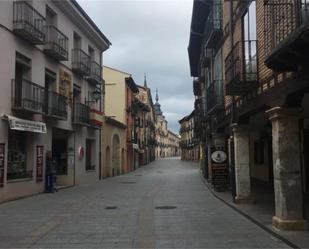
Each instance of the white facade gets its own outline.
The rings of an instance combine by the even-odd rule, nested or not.
[[[0,99],[0,115],[4,118],[0,119],[0,144],[4,149],[2,168],[3,185],[0,181],[0,202],[44,191],[46,151],[51,151],[56,160],[58,174],[57,185],[72,185],[92,182],[99,179],[99,173],[100,129],[91,124],[93,120],[100,119],[101,103],[100,99],[95,99],[93,94],[97,88],[101,88],[102,82],[91,81],[91,76],[96,75],[97,79],[102,77],[91,70],[96,66],[101,68],[102,52],[108,48],[110,43],[96,27],[77,3],[73,0],[61,1],[42,0],[25,2],[9,1],[0,1],[0,80],[1,84]],[[7,115],[27,120],[44,122],[47,129],[46,133],[37,133],[26,131],[15,131],[9,127]],[[86,57],[89,76],[82,73],[76,73],[78,68],[82,68],[82,64],[75,64],[73,71],[72,60],[73,54],[72,49],[78,49],[77,55],[81,54],[80,49],[91,56]],[[31,34],[37,36],[42,25],[46,36],[41,45],[31,41]],[[40,162],[37,154],[38,146],[43,146],[42,181],[38,175]],[[63,58],[57,59],[47,52],[47,43],[52,46],[53,55],[66,55],[67,59]],[[47,24],[57,28],[47,36]],[[74,61],[82,62],[81,57],[75,57]],[[61,116],[52,115],[56,113]]]

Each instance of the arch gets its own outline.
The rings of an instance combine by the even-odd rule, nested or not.
[[[114,134],[112,140],[112,168],[113,176],[116,175],[120,175],[121,173],[121,166],[120,149],[120,139],[118,134]]]
[[[108,146],[106,147],[105,158],[105,165],[104,172],[105,176],[109,177],[111,176],[110,163],[110,147]]]

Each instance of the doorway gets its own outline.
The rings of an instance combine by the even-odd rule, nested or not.
[[[52,141],[52,156],[56,166],[56,174],[59,175],[67,175],[68,171],[67,168],[67,139],[63,138],[53,138]]]

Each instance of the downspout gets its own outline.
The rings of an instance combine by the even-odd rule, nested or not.
[[[105,91],[104,86],[105,82],[103,79],[103,73],[102,62],[102,58],[103,50],[100,54],[100,62],[102,83],[101,86],[101,93],[99,103],[99,109],[100,113],[102,113],[102,109],[104,114],[104,109],[102,108],[102,104],[105,98]],[[102,164],[101,166],[102,160],[102,130],[103,126],[101,126],[101,127],[99,130],[99,180],[102,180]],[[103,96],[103,100],[102,102],[102,98]]]

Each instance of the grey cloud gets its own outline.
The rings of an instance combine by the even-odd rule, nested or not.
[[[189,36],[192,6],[192,0],[103,0],[77,0],[102,31],[109,39],[113,44],[110,49],[105,52],[103,56],[103,64],[131,73],[137,83],[143,84],[144,71],[147,73],[148,85],[152,89],[153,99],[155,98],[155,89],[158,88],[161,106],[164,113],[169,123],[169,128],[175,132],[178,132],[178,119],[192,111],[193,105],[192,80],[190,77],[187,50]]]

